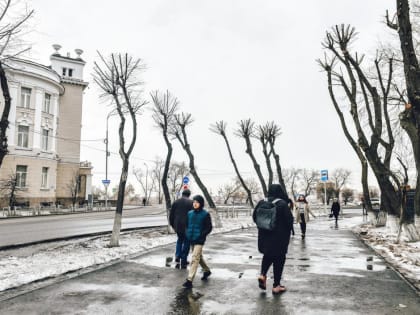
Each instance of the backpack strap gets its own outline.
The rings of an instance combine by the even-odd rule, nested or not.
[[[281,198],[277,198],[275,199],[270,203],[273,203],[275,205],[278,201],[283,200]],[[264,198],[264,201],[268,202],[268,198]]]

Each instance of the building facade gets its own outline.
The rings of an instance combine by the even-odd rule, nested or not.
[[[8,62],[6,70],[10,93],[12,99],[9,117],[8,142],[9,153],[5,158],[0,169],[0,179],[15,178],[16,186],[16,198],[19,203],[28,203],[32,206],[51,204],[56,202],[67,205],[76,197],[78,202],[91,199],[91,163],[80,161],[81,126],[83,101],[83,92],[88,83],[83,80],[83,70],[85,63],[81,57],[82,51],[76,48],[76,57],[64,56],[59,54],[60,45],[53,45],[56,51],[50,56],[51,66],[45,66],[31,61],[14,58]],[[8,204],[7,189],[2,190],[2,207]],[[4,101],[0,106],[0,111],[3,111]]]

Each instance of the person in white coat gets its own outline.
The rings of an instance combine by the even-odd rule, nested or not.
[[[296,222],[300,224],[302,240],[303,239],[305,238],[306,230],[306,225],[309,221],[309,214],[311,214],[314,218],[316,217],[310,209],[309,205],[304,195],[299,195],[299,196],[295,204],[295,214]]]

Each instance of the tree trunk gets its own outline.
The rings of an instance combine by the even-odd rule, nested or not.
[[[165,200],[166,209],[168,219],[169,221],[169,211],[171,207],[171,199],[169,190],[167,182],[168,175],[170,164],[172,154],[173,150],[172,145],[168,138],[166,131],[163,131],[163,135],[165,142],[167,146],[167,154],[164,168],[162,178],[162,187]]]
[[[282,174],[280,159],[279,155],[275,152],[274,145],[273,145],[270,143],[271,148],[275,161],[277,173],[279,183],[286,194],[287,194],[287,191]]]
[[[263,176],[261,170],[260,166],[257,161],[253,153],[252,148],[251,141],[249,137],[246,137],[245,139],[247,148],[246,151],[246,152],[250,157],[252,161],[253,165],[258,177],[261,184],[264,196],[267,196],[267,187]]]
[[[368,164],[366,160],[362,154],[362,156],[358,158],[360,159],[362,168],[361,180],[362,186],[363,196],[366,209],[366,211],[372,211],[372,207],[370,199],[369,187],[368,182]]]
[[[271,165],[270,156],[270,155],[267,151],[267,146],[268,144],[263,141],[265,140],[261,140],[261,142],[263,149],[263,154],[265,158],[268,174],[269,175],[268,180],[268,186],[270,186],[273,182],[273,173]]]
[[[116,209],[112,234],[110,242],[109,247],[115,247],[119,246],[120,230],[121,230],[122,216],[124,197],[125,188],[127,180],[128,172],[128,158],[123,159],[123,165],[118,189],[118,193]]]
[[[415,203],[416,214],[420,216],[420,182],[419,178],[420,170],[420,75],[419,77],[420,69],[412,36],[412,30],[409,11],[409,4],[408,0],[397,0],[398,33],[400,40],[401,50],[403,58],[404,70],[407,90],[407,94],[410,104],[407,104],[405,111],[400,114],[400,119],[401,125],[407,133],[412,144],[416,165],[417,175],[418,173],[417,181]]]
[[[215,225],[215,227],[222,227],[222,223],[217,213],[215,204],[214,203],[206,187],[201,180],[197,173],[195,168],[194,157],[190,149],[189,150],[189,145],[187,145],[184,147],[189,157],[190,163],[189,161],[190,172],[203,194],[209,205],[209,212],[213,219],[213,221]]]
[[[8,118],[9,116],[11,104],[11,99],[8,84],[7,78],[4,70],[2,62],[0,62],[0,83],[3,94],[4,102],[4,107],[0,122],[0,168],[4,158],[8,152],[7,135],[6,135],[9,122]]]
[[[234,161],[233,155],[231,151],[230,145],[227,138],[225,134],[222,135],[225,141],[228,151],[230,158],[238,178],[240,181],[243,188],[246,192],[247,194],[247,198],[249,201],[251,207],[254,208],[254,204],[252,199],[252,195],[250,190],[246,184],[240,173],[235,160]]]

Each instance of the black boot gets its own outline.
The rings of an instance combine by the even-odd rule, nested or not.
[[[204,281],[208,279],[208,278],[211,274],[211,271],[205,271],[203,274],[202,278],[200,279],[203,280],[204,280]]]

